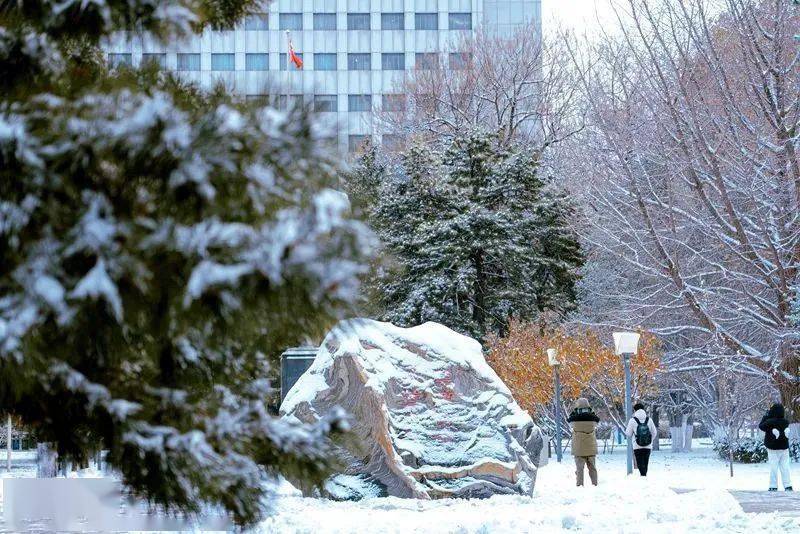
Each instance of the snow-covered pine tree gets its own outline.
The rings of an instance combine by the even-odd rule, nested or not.
[[[403,159],[404,174],[388,178],[378,198],[379,206],[372,220],[388,251],[399,265],[378,282],[386,319],[399,324],[416,324],[430,320],[441,322],[461,332],[480,338],[491,332],[504,332],[511,317],[531,320],[544,311],[568,312],[575,303],[574,286],[582,259],[577,238],[566,224],[571,210],[566,198],[550,191],[539,175],[536,155],[519,148],[508,150],[500,145],[496,136],[475,130],[467,135],[457,136],[438,154],[427,146],[413,146]]]
[[[350,170],[343,176],[343,186],[355,211],[368,216],[375,207],[379,190],[387,175],[387,163],[381,155],[376,145],[368,141],[363,145],[360,153]]]
[[[250,525],[262,518],[271,481],[280,473],[312,481],[325,477],[324,436],[341,425],[338,416],[311,428],[276,419],[267,412],[266,400],[272,392],[266,378],[268,364],[282,349],[323,331],[354,299],[373,240],[368,228],[350,218],[347,197],[333,189],[339,165],[306,117],[245,106],[219,90],[208,95],[155,72],[106,72],[96,45],[113,31],[127,29],[168,38],[211,25],[222,26],[241,16],[255,2],[224,0],[155,2],[151,0],[41,1],[6,3],[0,13],[0,305],[0,405],[31,426],[40,440],[53,443],[62,461],[83,461],[92,450],[107,449],[106,459],[133,492],[170,509],[193,513],[211,506],[222,507],[239,525]]]

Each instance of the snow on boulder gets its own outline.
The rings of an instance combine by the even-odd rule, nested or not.
[[[485,361],[480,343],[435,322],[407,329],[371,320],[357,319],[341,323],[327,335],[312,365],[288,393],[281,407],[281,415],[312,423],[337,406],[344,408],[351,416],[352,431],[337,444],[342,459],[348,467],[343,474],[378,485],[382,495],[428,499],[450,497],[487,497],[494,494],[532,494],[543,444],[541,431],[515,401],[507,387]],[[341,486],[343,480],[340,475],[333,483]]]

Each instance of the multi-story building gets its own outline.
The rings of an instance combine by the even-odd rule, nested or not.
[[[207,86],[222,82],[232,90],[250,99],[260,99],[270,95],[277,96],[279,107],[291,102],[304,101],[336,124],[340,143],[353,149],[369,136],[380,142],[381,130],[374,118],[374,112],[402,105],[403,99],[395,96],[406,70],[437,65],[447,68],[458,59],[457,43],[462,42],[466,34],[483,25],[490,31],[506,34],[531,23],[539,32],[541,25],[541,0],[276,0],[262,13],[252,15],[236,27],[222,31],[208,31],[184,41],[162,44],[145,36],[121,34],[107,45],[110,62],[138,65],[143,61],[155,61],[163,68],[179,72],[182,77]],[[294,50],[303,60],[302,71],[287,62],[287,33],[290,29]]]

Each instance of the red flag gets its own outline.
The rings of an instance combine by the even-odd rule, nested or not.
[[[303,59],[295,53],[291,40],[290,39],[288,44],[289,48],[289,60],[295,65],[297,69],[302,69],[303,65]]]

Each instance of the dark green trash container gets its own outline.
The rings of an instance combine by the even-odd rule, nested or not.
[[[281,356],[281,386],[280,390],[282,403],[288,392],[294,385],[306,370],[310,367],[313,362],[317,352],[317,347],[307,346],[287,349]]]

